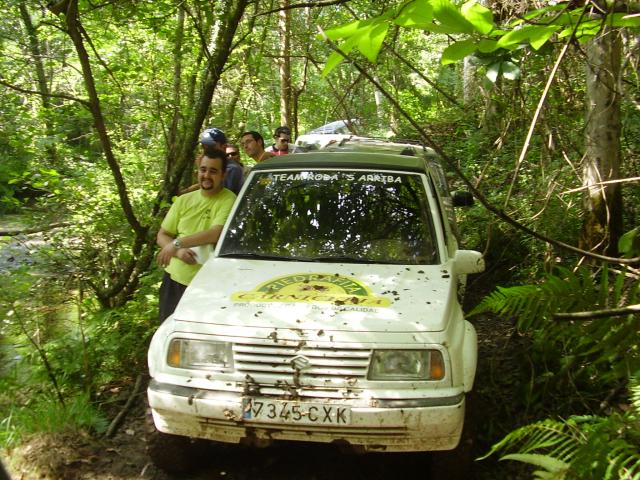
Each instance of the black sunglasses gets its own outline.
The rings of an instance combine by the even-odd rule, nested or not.
[[[226,155],[227,157],[238,156],[239,156],[239,151],[235,151],[233,152],[227,152]]]

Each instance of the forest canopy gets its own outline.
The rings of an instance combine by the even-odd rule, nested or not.
[[[117,1],[63,0],[46,4],[21,0],[1,0],[5,14],[0,22],[0,223],[1,353],[11,360],[0,381],[0,405],[19,419],[25,402],[86,406],[87,416],[75,415],[82,428],[105,430],[105,417],[101,407],[106,385],[132,378],[145,368],[145,347],[156,326],[157,279],[155,235],[163,215],[178,190],[192,183],[193,163],[202,129],[218,126],[234,144],[242,131],[257,130],[271,143],[276,126],[289,125],[293,139],[330,121],[352,119],[352,134],[420,142],[438,151],[453,189],[470,189],[480,202],[458,215],[464,246],[484,252],[489,267],[483,283],[495,287],[472,313],[502,315],[530,340],[531,386],[522,396],[535,412],[521,422],[588,413],[629,426],[635,420],[611,406],[629,401],[627,386],[640,369],[637,341],[640,240],[640,92],[638,84],[640,8],[634,1],[573,1],[331,0],[327,1],[257,0]],[[0,429],[0,443],[17,442],[19,425],[4,422]],[[630,430],[628,444],[638,446],[637,423]],[[34,233],[43,247],[32,247]]]

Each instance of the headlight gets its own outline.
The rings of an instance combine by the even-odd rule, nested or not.
[[[368,380],[401,380],[405,381],[418,380],[441,380],[445,376],[444,361],[441,352],[437,350],[374,350],[371,360],[368,376]]]
[[[176,338],[171,341],[167,353],[167,363],[170,367],[193,369],[218,370],[228,371],[233,369],[233,364],[232,347],[231,343],[194,340]]]

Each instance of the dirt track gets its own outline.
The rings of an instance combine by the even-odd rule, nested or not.
[[[172,476],[156,468],[150,461],[145,449],[145,431],[146,405],[143,391],[112,438],[99,438],[88,435],[50,435],[33,438],[21,447],[9,453],[10,459],[2,457],[5,464],[9,463],[12,480],[122,480],[145,479],[165,480],[176,479],[206,480],[213,479],[238,480],[371,480],[404,478],[439,479],[518,480],[526,478],[520,465],[491,458],[481,462],[473,462],[456,477],[452,471],[464,465],[454,457],[453,462],[433,464],[446,466],[438,475],[430,474],[433,456],[426,454],[345,454],[332,445],[315,445],[283,444],[265,449],[248,448],[236,446],[219,446],[208,451],[207,464],[193,475]],[[504,434],[525,421],[516,393],[518,385],[525,381],[520,370],[520,357],[525,346],[524,339],[518,337],[509,322],[491,316],[480,316],[472,319],[478,333],[479,359],[474,391],[474,425],[476,440],[469,450],[472,459],[486,454],[492,443],[498,441]],[[474,305],[484,292],[476,292],[475,298],[467,298],[467,305]],[[122,395],[124,405],[127,395]]]
[[[13,480],[116,480],[153,479],[158,480],[181,479],[203,480],[208,479],[243,480],[371,480],[404,478],[415,476],[425,479],[438,478],[452,479],[453,475],[430,476],[431,456],[426,454],[375,454],[359,455],[342,453],[334,446],[284,444],[265,449],[257,449],[234,446],[215,447],[209,452],[207,465],[195,475],[170,476],[151,464],[145,450],[145,397],[141,395],[112,439],[103,439],[90,436],[44,436],[36,438],[11,454],[13,466],[12,472]],[[479,363],[476,381],[475,426],[477,437],[472,453],[475,458],[486,453],[497,432],[514,427],[519,418],[512,386],[519,378],[517,356],[521,349],[521,341],[513,336],[512,327],[499,319],[485,317],[474,320],[479,336]],[[459,478],[498,479],[516,480],[523,477],[519,466],[491,460],[476,462]]]

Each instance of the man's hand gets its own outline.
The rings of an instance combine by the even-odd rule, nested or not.
[[[158,263],[161,267],[165,267],[169,265],[171,258],[175,256],[186,263],[192,265],[197,263],[196,254],[193,250],[186,248],[182,248],[178,249],[171,243],[167,243],[161,250],[158,255],[157,259]]]
[[[188,248],[182,248],[177,251],[176,256],[181,260],[188,264],[192,265],[197,263],[197,253],[192,250]]]

